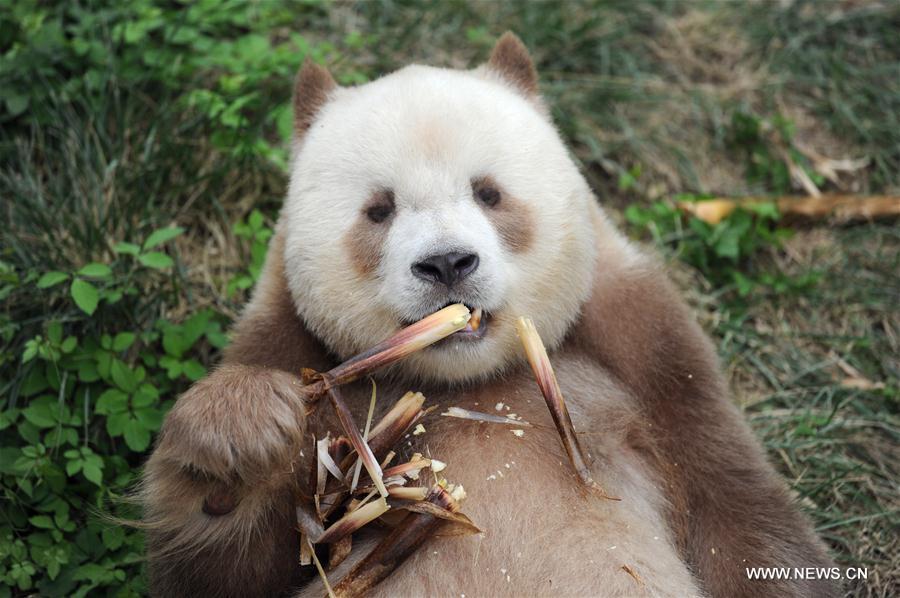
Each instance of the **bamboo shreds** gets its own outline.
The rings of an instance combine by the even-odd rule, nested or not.
[[[425,500],[409,504],[397,507],[398,510],[405,510],[410,512],[428,514],[444,520],[445,524],[434,534],[437,536],[464,536],[482,533],[482,530],[475,525],[467,516],[462,513],[450,511],[445,509]]]
[[[321,440],[317,441],[317,457],[322,467],[329,473],[339,480],[343,480],[343,476],[340,469],[334,461],[329,450],[332,440],[329,435]]]
[[[388,488],[389,495],[393,498],[421,501],[425,499],[428,493],[428,489],[424,487],[413,487],[396,486]]]
[[[513,425],[531,427],[530,423],[526,421],[513,419],[512,418],[474,411],[457,407],[449,407],[446,411],[440,414],[442,416],[451,417],[476,421],[491,423]]]
[[[329,598],[337,598],[328,580],[325,572],[308,537],[306,540],[311,554],[312,559],[327,591]]]
[[[382,472],[378,462],[368,444],[363,439],[354,421],[351,413],[344,402],[338,389],[328,383],[327,391],[344,431],[348,436],[362,462],[379,492],[383,497],[387,495],[387,491],[382,481]],[[326,383],[330,381],[326,377]]]
[[[626,563],[620,566],[622,570],[633,578],[639,585],[643,587],[645,585],[643,581],[639,575],[629,566]]]
[[[372,348],[338,365],[320,378],[306,387],[306,391],[315,397],[324,393],[329,386],[340,385],[354,380],[374,370],[390,364],[430,345],[464,328],[471,317],[468,308],[461,304],[453,304],[442,309],[411,325],[404,328]]]
[[[433,343],[464,327],[470,316],[468,308],[454,304],[402,330],[384,342],[323,374],[307,369],[301,371],[305,392],[313,399],[327,394],[345,435],[332,439],[330,434],[320,440],[312,439],[317,457],[310,472],[310,481],[316,488],[311,505],[301,503],[297,508],[297,525],[301,535],[301,564],[314,563],[330,596],[335,596],[312,544],[329,544],[328,568],[337,567],[351,553],[353,533],[374,520],[388,518],[392,512],[386,496],[409,508],[407,513],[400,513],[399,528],[387,536],[375,551],[381,550],[390,539],[392,543],[374,570],[362,570],[372,555],[357,564],[341,583],[347,592],[355,593],[372,587],[397,567],[433,531],[445,526],[447,535],[477,534],[478,528],[466,517],[458,513],[459,503],[465,496],[465,491],[442,480],[433,487],[405,487],[409,479],[418,479],[421,469],[429,467],[436,473],[446,468],[445,463],[416,454],[408,461],[383,472],[395,456],[393,448],[405,433],[433,408],[423,409],[424,397],[421,393],[406,393],[373,428],[372,423],[377,394],[374,381],[365,429],[362,434],[337,387]],[[344,515],[325,529],[323,524],[336,512]],[[368,478],[360,485],[361,467],[366,467]],[[425,431],[420,423],[416,430]],[[529,424],[513,420],[517,425]]]
[[[417,475],[420,470],[431,466],[433,460],[421,457],[417,452],[418,458],[415,457],[409,462],[397,465],[388,469],[384,470],[384,476],[389,477],[393,476],[404,475],[413,479],[417,479]],[[416,477],[414,477],[410,474],[414,474]]]
[[[377,494],[377,490],[371,490],[365,497],[361,499],[354,499],[348,507],[348,511],[353,511],[363,506]]]
[[[376,393],[376,385],[374,380],[372,380],[372,390],[369,408],[365,428],[363,435],[363,441],[367,443],[369,437],[371,424],[374,414],[374,410],[376,403],[377,394]],[[350,491],[353,492],[358,484],[361,467],[361,460],[357,458],[354,470],[353,479],[351,484]]]
[[[547,404],[563,445],[576,472],[584,484],[599,491],[606,498],[614,500],[618,499],[608,496],[592,478],[589,467],[579,443],[559,385],[551,365],[545,348],[532,320],[529,318],[519,317],[516,323],[517,331],[538,384]]]
[[[366,504],[347,514],[327,528],[323,533],[313,541],[317,544],[327,544],[336,542],[347,536],[383,514],[390,508],[384,498],[380,498],[379,500]]]
[[[400,398],[372,429],[371,435],[373,439],[397,429],[402,429],[405,431],[412,423],[416,416],[422,409],[422,407],[425,403],[425,395],[419,392],[408,392]]]
[[[393,460],[397,454],[392,450],[388,452],[388,453],[380,464],[383,469],[387,467]]]
[[[411,513],[334,587],[335,596],[345,598],[361,596],[388,576],[413,553],[423,541],[432,535],[446,521],[430,513],[417,513]],[[456,513],[459,509],[459,505],[444,488],[435,484],[428,493],[425,500],[441,509]]]
[[[300,544],[301,542],[299,561],[300,566],[306,566],[312,564],[312,557],[311,555],[312,551],[311,544],[309,541],[309,537],[306,533],[301,531]]]

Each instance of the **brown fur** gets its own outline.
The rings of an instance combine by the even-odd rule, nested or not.
[[[698,580],[700,590],[712,596],[834,596],[839,588],[827,582],[748,581],[745,566],[830,566],[827,555],[795,508],[726,394],[710,345],[660,271],[650,266],[617,270],[614,255],[600,259],[593,295],[568,340],[552,356],[584,447],[594,458],[594,473],[611,493],[629,497],[618,504],[585,495],[570,471],[530,374],[522,368],[486,384],[467,389],[424,388],[430,402],[490,411],[498,400],[537,426],[518,439],[506,429],[435,417],[418,447],[452,464],[446,474],[469,489],[466,511],[488,532],[484,537],[431,541],[377,590],[380,596],[402,591],[438,596],[450,588],[485,595],[512,595],[523,588],[572,595],[627,592],[635,582],[621,567],[628,566],[648,585],[641,593],[667,594],[659,580],[688,575],[663,557],[643,561],[633,543],[671,541]],[[302,331],[304,327],[292,310],[271,308],[285,301],[279,252],[274,251],[255,299],[228,354],[227,364],[184,396],[170,415],[148,468],[147,485],[161,525],[151,536],[151,574],[156,595],[267,595],[296,586],[302,575],[295,563],[297,540],[290,523],[290,508],[299,483],[291,475],[291,456],[299,455],[303,410],[290,397],[295,378],[265,367],[271,364],[328,364],[327,356],[304,353],[310,346],[302,332],[295,342],[278,341],[273,330]],[[216,490],[215,479],[231,480],[240,498],[236,512],[213,518],[201,512],[204,497]],[[368,389],[361,384],[348,388],[347,397],[362,418]],[[381,381],[379,411],[402,389]],[[653,504],[661,504],[669,522],[658,529],[652,526]],[[234,364],[271,354],[273,362],[244,369]],[[596,542],[611,537],[621,538],[616,553]],[[333,574],[335,580],[354,562],[353,557]],[[319,582],[311,582],[309,592],[320,594]],[[332,421],[320,429],[337,429]]]
[[[641,258],[623,254],[598,217],[599,251],[592,295],[566,341],[551,356],[583,447],[593,460],[592,473],[620,502],[609,501],[585,491],[573,475],[533,380],[524,364],[486,382],[463,387],[422,387],[430,402],[491,412],[499,401],[535,425],[520,439],[503,427],[431,416],[426,435],[410,439],[409,451],[420,450],[450,463],[446,475],[468,489],[465,511],[486,531],[482,536],[429,541],[373,593],[381,596],[461,593],[490,596],[533,594],[586,595],[835,596],[840,588],[828,582],[748,581],[745,566],[831,566],[825,550],[797,509],[729,397],[711,346],[660,269]],[[311,455],[311,433],[339,429],[325,408],[314,415],[298,390],[300,367],[327,370],[335,361],[299,318],[285,280],[282,234],[277,232],[253,300],[237,324],[222,366],[182,396],[168,415],[144,474],[142,490],[148,539],[152,594],[160,596],[269,596],[292,592],[314,573],[297,565],[299,545],[292,512],[298,495],[305,494]],[[306,130],[331,88],[319,68],[306,65],[299,76],[295,105],[299,133]],[[522,89],[537,89],[532,64],[523,65],[518,38],[505,35],[490,60]],[[530,216],[506,198],[512,209],[494,223],[511,247],[526,246]],[[347,387],[345,396],[361,421],[370,389],[359,381]],[[379,411],[385,411],[408,385],[379,379]],[[337,580],[365,551],[355,543],[355,551],[330,577]],[[322,595],[318,581],[305,585],[304,595]]]
[[[521,253],[526,251],[531,247],[535,228],[532,214],[526,203],[508,195],[491,177],[482,177],[473,182],[473,189],[477,190],[481,185],[488,185],[500,191],[501,198],[495,207],[486,207],[485,211],[501,238],[505,246],[514,253]]]
[[[307,59],[301,68],[295,80],[293,103],[295,135],[300,139],[311,126],[317,113],[326,102],[330,93],[338,86],[327,69]]]
[[[363,212],[359,215],[351,228],[345,235],[342,241],[350,254],[354,269],[360,276],[367,277],[373,275],[381,260],[385,227],[373,222],[367,217],[365,212],[369,207],[382,206],[392,203],[390,195],[383,191],[375,193],[363,208]]]
[[[538,76],[529,52],[523,43],[514,33],[507,31],[499,39],[492,52],[487,64],[490,69],[526,96],[536,96],[538,92]]]
[[[302,366],[326,370],[333,364],[323,346],[308,333],[295,312],[284,278],[281,234],[272,239],[266,266],[254,300],[234,329],[234,340],[226,351],[223,364],[182,396],[167,416],[154,451],[147,464],[140,492],[144,504],[152,592],[158,596],[277,596],[306,575],[295,566],[300,544],[294,526],[293,500],[302,487],[293,472],[309,471],[299,458],[305,436],[308,406],[296,391],[301,383],[296,374]],[[209,515],[209,500],[223,501],[237,506],[222,517]]]
[[[659,267],[649,265],[626,271],[609,271],[608,266],[596,278],[593,295],[569,342],[591,356],[634,394],[652,427],[655,451],[644,451],[650,464],[665,481],[671,503],[670,520],[681,553],[712,596],[757,596],[834,595],[838,589],[828,582],[780,581],[765,582],[746,579],[745,566],[831,566],[831,561],[809,525],[790,502],[784,483],[771,468],[737,409],[731,403],[711,345]]]
[[[343,242],[350,254],[356,273],[364,277],[372,276],[381,261],[381,250],[384,240],[382,229],[375,228],[364,215],[360,215],[354,224],[344,237]]]

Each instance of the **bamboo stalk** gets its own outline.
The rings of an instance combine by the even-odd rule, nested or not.
[[[387,491],[382,481],[382,472],[379,464],[369,446],[363,438],[349,410],[336,386],[332,385],[332,381],[327,376],[323,379],[326,384],[326,390],[345,433],[349,438],[379,492],[383,497],[387,496]]]
[[[577,437],[562,393],[545,348],[531,318],[519,317],[516,323],[517,331],[541,392],[544,397],[563,445],[576,472],[584,484],[601,492],[604,497],[611,499],[593,479],[586,459]]]
[[[333,588],[334,595],[339,598],[348,598],[361,596],[386,578],[414,552],[420,544],[433,535],[436,530],[444,524],[444,520],[430,513],[411,513],[396,527],[359,563]],[[458,511],[459,505],[448,492],[436,484],[431,489],[425,499],[443,509],[454,513]]]
[[[463,304],[453,304],[442,309],[413,324],[402,329],[386,340],[340,364],[305,387],[304,391],[315,397],[326,392],[328,386],[340,385],[354,380],[374,370],[388,365],[430,345],[464,328],[471,317],[469,310]],[[329,383],[323,380],[327,376]]]
[[[894,218],[900,216],[900,196],[859,196],[832,194],[815,197],[787,196],[771,198],[763,197],[717,198],[695,202],[677,202],[679,209],[713,225],[717,224],[737,209],[767,203],[775,203],[783,217],[788,218],[813,220],[833,217],[840,222],[886,218]]]
[[[369,503],[355,510],[350,512],[327,528],[325,531],[314,540],[314,544],[329,544],[339,541],[383,514],[390,508],[384,498]]]

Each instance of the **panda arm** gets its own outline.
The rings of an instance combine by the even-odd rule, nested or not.
[[[297,462],[305,438],[307,403],[300,392],[299,368],[329,369],[328,354],[297,317],[283,276],[281,235],[275,235],[254,298],[234,328],[232,341],[220,366],[181,396],[166,418],[153,453],[146,466],[140,490],[147,532],[151,594],[161,596],[263,596],[279,594],[299,582],[299,539],[295,527],[294,502],[301,485],[293,471],[302,469]]]

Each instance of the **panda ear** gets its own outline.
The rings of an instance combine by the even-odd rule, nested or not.
[[[326,68],[316,64],[307,58],[298,73],[294,82],[293,101],[294,129],[297,138],[301,138],[308,130],[313,123],[317,114],[327,101],[330,95],[338,86],[331,74]]]
[[[486,66],[506,83],[511,85],[528,98],[538,96],[538,76],[532,59],[526,47],[519,37],[509,30],[500,37],[492,51]]]

